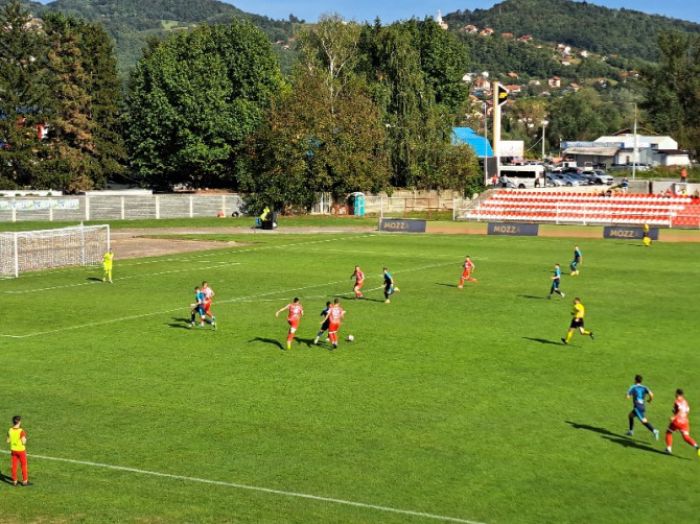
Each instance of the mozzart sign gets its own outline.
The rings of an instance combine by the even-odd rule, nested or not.
[[[405,219],[387,218],[382,218],[380,224],[380,231],[395,232],[420,233],[426,233],[426,221],[424,220]]]
[[[488,223],[488,235],[528,236],[538,236],[539,224],[521,223]]]
[[[616,239],[637,240],[642,239],[644,235],[643,228],[639,227],[605,226],[603,234],[604,238]],[[649,235],[652,240],[658,240],[659,230],[658,228],[650,228]]]

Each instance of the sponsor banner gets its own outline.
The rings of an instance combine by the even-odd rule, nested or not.
[[[380,231],[396,232],[419,233],[424,233],[426,230],[426,220],[410,219],[382,218],[380,223]]]
[[[0,211],[9,211],[13,209],[20,211],[32,211],[53,209],[60,210],[77,210],[81,207],[79,199],[43,199],[39,200],[29,199],[17,199],[19,200],[0,199]]]
[[[607,239],[609,238],[614,239],[641,240],[644,236],[643,227],[609,226],[604,227],[603,237]],[[658,240],[659,232],[659,228],[650,228],[649,235],[652,240]]]
[[[528,236],[537,236],[539,231],[539,224],[525,223],[488,223],[488,235]]]

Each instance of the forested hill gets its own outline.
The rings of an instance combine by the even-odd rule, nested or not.
[[[272,41],[286,41],[292,34],[293,22],[273,20],[267,17],[244,12],[230,4],[214,0],[55,0],[43,6],[35,2],[25,2],[31,11],[38,15],[43,9],[72,15],[90,21],[102,22],[108,32],[115,40],[120,71],[125,71],[131,68],[139,58],[142,50],[149,38],[161,37],[170,32],[181,30],[203,23],[225,23],[234,18],[241,18],[249,20],[264,31]],[[0,6],[6,3],[6,0],[0,0]]]
[[[619,54],[628,58],[654,61],[658,59],[657,33],[675,30],[700,34],[700,24],[653,15],[627,9],[612,9],[587,3],[568,0],[506,0],[488,9],[467,10],[450,13],[443,18],[452,28],[457,29],[469,24],[482,28],[489,27],[500,33],[509,31],[517,37],[530,34],[537,40],[562,43],[602,54]]]

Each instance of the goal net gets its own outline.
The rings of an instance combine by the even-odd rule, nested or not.
[[[58,229],[18,232],[0,233],[0,278],[16,277],[25,272],[60,267],[97,264],[101,262],[103,256],[110,246],[110,225],[84,226],[77,226]]]

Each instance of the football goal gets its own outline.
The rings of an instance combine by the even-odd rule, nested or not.
[[[81,225],[72,227],[56,229],[18,232],[8,232],[0,233],[0,278],[16,277],[25,272],[60,267],[97,264],[101,262],[103,255],[110,247],[110,225],[85,226]]]

